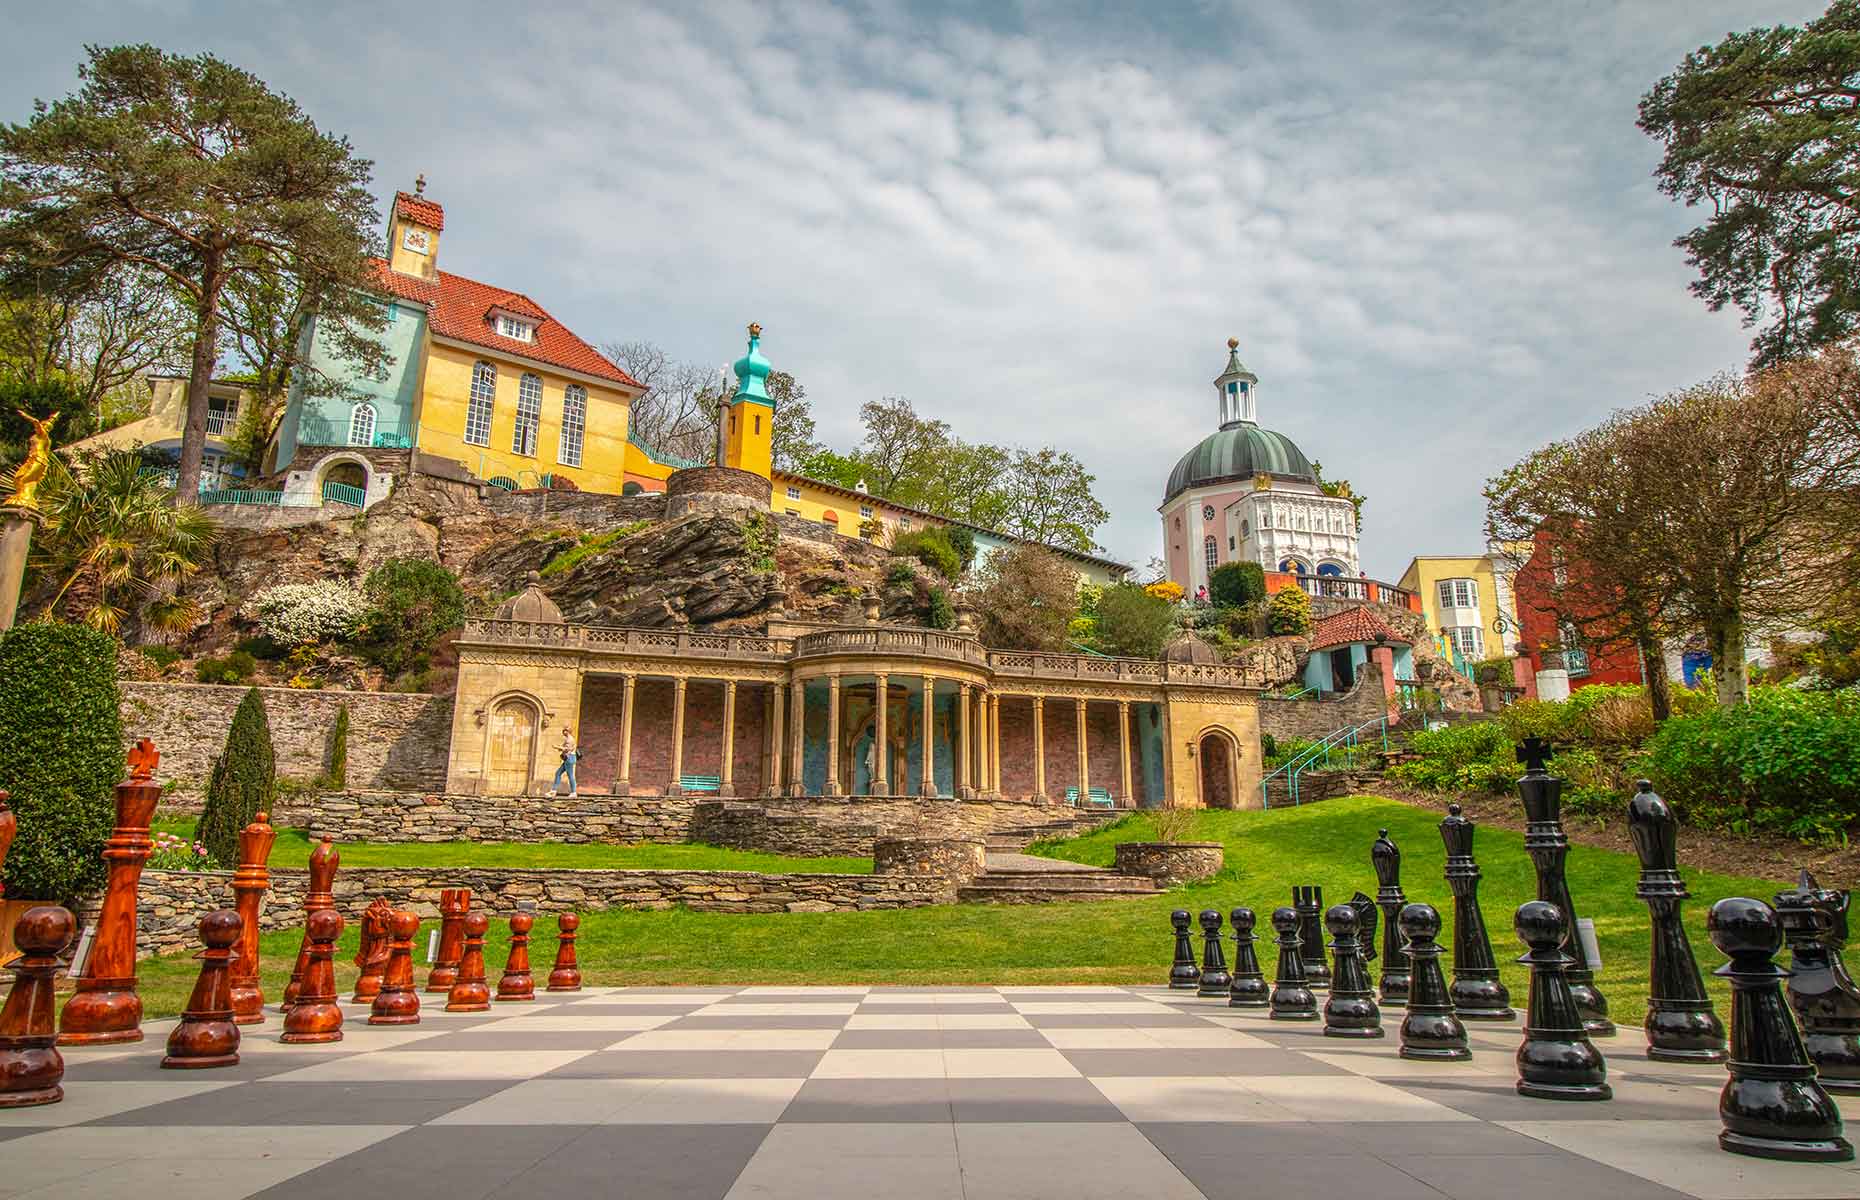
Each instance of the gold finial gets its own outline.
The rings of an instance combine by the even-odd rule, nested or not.
[[[423,172],[416,176],[415,185],[416,195],[423,195],[424,189],[426,185],[426,180]]]
[[[752,338],[758,338],[761,334],[762,328],[758,322],[751,322],[748,326],[748,332]]]
[[[1238,344],[1238,339],[1235,337],[1230,337],[1227,342],[1230,351],[1237,350]]]

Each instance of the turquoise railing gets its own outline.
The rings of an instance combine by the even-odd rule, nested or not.
[[[507,491],[515,491],[517,486],[515,481],[507,477],[497,476],[484,481],[489,485]]]
[[[224,504],[228,505],[277,506],[281,505],[283,495],[282,491],[260,491],[244,489],[222,489],[210,491],[202,491],[199,496],[199,503],[203,505]]]
[[[364,506],[365,490],[356,486],[333,481],[326,481],[321,489],[324,502],[334,501],[360,508]]]
[[[1386,715],[1357,725],[1340,728],[1298,754],[1262,779],[1262,807],[1270,808],[1269,786],[1273,778],[1285,776],[1287,791],[1296,807],[1300,802],[1299,778],[1306,770],[1328,768],[1335,756],[1343,759],[1346,769],[1354,767],[1357,753],[1362,746],[1364,733],[1368,730],[1369,738],[1379,740],[1382,750],[1388,750],[1388,723]]]

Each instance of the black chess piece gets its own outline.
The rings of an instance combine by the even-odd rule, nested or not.
[[[1191,914],[1186,910],[1177,909],[1170,914],[1175,937],[1174,959],[1169,978],[1169,988],[1176,990],[1193,990],[1199,987],[1200,974],[1190,934]]]
[[[1201,911],[1199,918],[1204,937],[1203,959],[1197,995],[1207,997],[1227,996],[1232,980],[1226,966],[1221,933],[1221,915],[1217,910],[1210,909]]]
[[[1288,907],[1276,908],[1270,921],[1277,934],[1278,957],[1276,976],[1270,998],[1270,1019],[1310,1021],[1318,1019],[1319,1013],[1314,995],[1305,983],[1298,931],[1299,917],[1295,909]]]
[[[1524,1038],[1516,1055],[1520,1074],[1515,1088],[1522,1095],[1540,1099],[1587,1101],[1612,1099],[1612,1090],[1606,1082],[1606,1061],[1591,1042],[1565,976],[1571,959],[1564,949],[1569,924],[1553,903],[1535,899],[1518,907],[1514,923],[1517,935],[1530,951],[1518,960],[1532,968]]]
[[[1361,1039],[1385,1037],[1372,984],[1362,956],[1357,924],[1357,911],[1351,904],[1337,904],[1325,913],[1325,925],[1331,936],[1334,971],[1330,993],[1324,1005],[1324,1036]]]
[[[1255,948],[1257,939],[1254,933],[1256,918],[1252,910],[1243,906],[1230,911],[1229,920],[1233,932],[1234,956],[1229,993],[1229,1006],[1247,1008],[1266,1007],[1269,1003],[1270,988],[1264,979]]]
[[[1720,1097],[1720,1147],[1734,1153],[1785,1160],[1827,1162],[1853,1160],[1854,1148],[1844,1137],[1840,1111],[1819,1082],[1780,987],[1787,973],[1772,961],[1783,943],[1785,916],[1792,924],[1813,916],[1812,908],[1779,912],[1755,899],[1734,897],[1721,900],[1710,909],[1707,925],[1710,941],[1731,960],[1714,973],[1729,980],[1732,989],[1728,1078]]]
[[[1680,913],[1681,903],[1690,895],[1676,866],[1676,819],[1648,780],[1642,779],[1628,807],[1629,832],[1642,866],[1635,894],[1647,904],[1652,918],[1650,990],[1644,1027],[1648,1038],[1647,1058],[1658,1061],[1718,1063],[1726,1060],[1726,1035],[1707,994]]]
[[[1595,963],[1590,961],[1579,933],[1579,924],[1564,872],[1569,843],[1560,821],[1562,779],[1548,774],[1546,764],[1552,748],[1543,738],[1525,737],[1515,757],[1526,766],[1526,773],[1517,782],[1528,817],[1524,846],[1537,872],[1537,898],[1555,905],[1562,915],[1568,931],[1566,949],[1572,961],[1564,974],[1590,1037],[1614,1036],[1617,1028],[1609,1018],[1607,1001],[1594,983]]]
[[[1380,929],[1380,914],[1374,899],[1357,890],[1349,902],[1357,917],[1357,930],[1361,959],[1366,964],[1374,961],[1378,958],[1377,945]]]
[[[1442,952],[1437,940],[1441,925],[1439,912],[1430,905],[1416,902],[1403,906],[1397,923],[1406,941],[1412,983],[1400,1032],[1400,1056],[1407,1059],[1439,1061],[1463,1061],[1471,1058],[1465,1026],[1458,1019],[1439,960]]]
[[[1399,913],[1407,902],[1400,884],[1400,850],[1388,836],[1388,829],[1381,829],[1370,853],[1379,884],[1376,902],[1381,910],[1383,930],[1382,962],[1379,986],[1381,1002],[1386,1005],[1400,1006],[1406,1003],[1411,985],[1410,970],[1404,943],[1397,924]]]
[[[1301,885],[1293,887],[1293,906],[1300,918],[1301,956],[1308,986],[1314,991],[1325,991],[1330,985],[1332,973],[1324,952],[1324,910],[1321,887],[1316,885]]]
[[[1846,969],[1841,951],[1847,939],[1848,892],[1820,888],[1812,873],[1802,870],[1796,890],[1776,894],[1775,901],[1792,957],[1786,993],[1799,1021],[1807,1053],[1817,1069],[1822,1086],[1831,1092],[1860,1093],[1860,990]],[[1791,917],[1791,909],[1810,909],[1821,915],[1814,923]]]
[[[1481,873],[1472,852],[1476,824],[1464,816],[1459,804],[1449,804],[1448,815],[1438,825],[1446,850],[1445,879],[1454,897],[1453,975],[1449,991],[1456,1013],[1463,1020],[1510,1020],[1516,1015],[1510,1004],[1509,991],[1501,980],[1477,896]]]

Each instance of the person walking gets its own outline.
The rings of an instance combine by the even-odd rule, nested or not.
[[[564,726],[560,748],[561,761],[551,786],[551,795],[577,796],[576,764],[578,756],[576,739],[573,728]],[[567,793],[562,793],[562,784],[565,775],[567,779]]]

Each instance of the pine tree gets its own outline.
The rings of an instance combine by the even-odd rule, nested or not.
[[[275,792],[275,754],[262,695],[256,687],[249,689],[236,710],[223,751],[211,768],[205,803],[195,837],[205,845],[215,865],[229,869],[237,866],[239,833],[261,811],[268,810]]]
[[[324,778],[324,785],[331,790],[341,790],[346,786],[347,746],[350,723],[350,713],[347,704],[341,704],[338,709],[332,734],[328,769]]]

